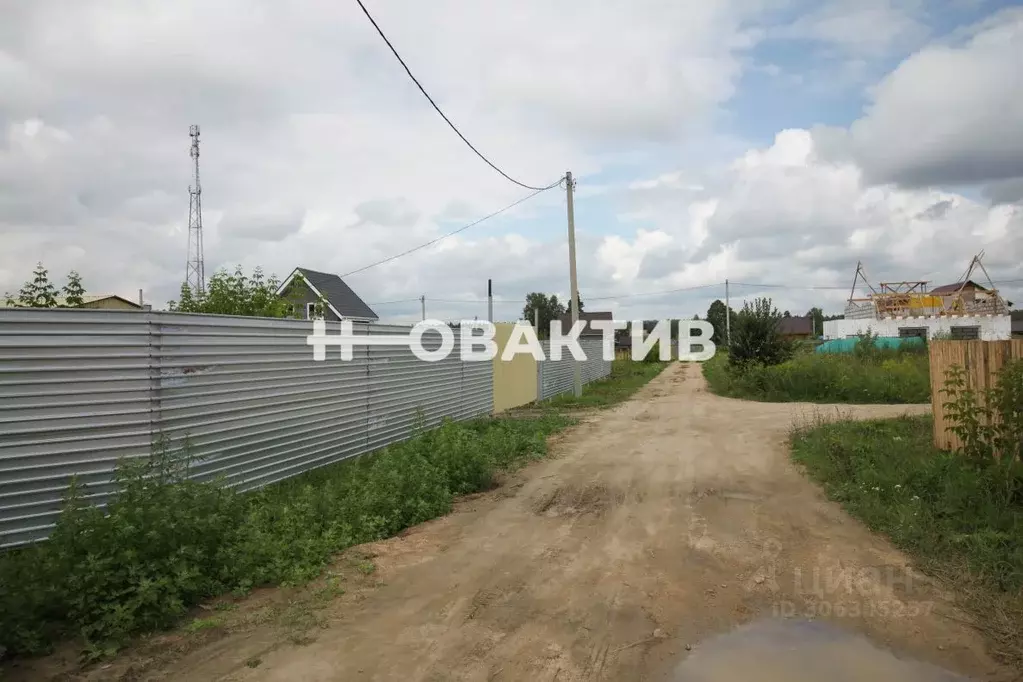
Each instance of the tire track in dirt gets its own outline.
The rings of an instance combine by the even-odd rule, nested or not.
[[[453,515],[412,529],[402,536],[363,548],[376,554],[380,584],[358,601],[340,600],[326,611],[326,627],[306,646],[281,645],[266,651],[257,667],[244,665],[244,638],[259,640],[259,633],[240,633],[217,645],[217,654],[194,652],[153,674],[153,679],[240,680],[275,682],[345,680],[521,680],[556,681],[669,679],[674,666],[706,638],[752,620],[777,614],[781,604],[809,610],[816,604],[847,604],[844,615],[819,615],[910,655],[977,678],[1010,679],[987,655],[979,634],[947,616],[962,617],[941,590],[909,568],[905,557],[832,504],[789,463],[787,440],[793,421],[815,414],[880,417],[927,411],[925,406],[823,406],[753,403],[716,397],[705,390],[699,366],[674,364],[625,404],[590,418],[555,440],[555,457],[520,471],[514,485],[461,503]],[[930,608],[913,610],[907,606],[926,602]],[[906,605],[897,613],[880,605]],[[231,661],[231,638],[240,652]],[[844,576],[858,577],[853,590]]]

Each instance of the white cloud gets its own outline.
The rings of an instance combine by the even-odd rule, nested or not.
[[[27,275],[25,264],[43,260],[57,273],[77,266],[91,289],[133,292],[142,285],[158,306],[174,295],[184,274],[189,173],[187,128],[201,124],[207,271],[233,263],[258,264],[283,275],[297,264],[344,273],[439,235],[523,195],[485,166],[456,138],[420,96],[355,4],[309,0],[288,6],[266,0],[158,4],[116,0],[77,3],[43,0],[7,7],[0,33],[0,135],[0,228],[7,236],[0,258],[0,291],[17,288]],[[739,54],[752,43],[743,23],[761,9],[759,0],[718,0],[690,7],[653,0],[601,3],[585,11],[537,0],[483,4],[448,1],[369,4],[371,10],[434,97],[471,140],[512,175],[529,183],[549,183],[570,167],[581,177],[612,165],[636,139],[672,141],[693,125],[701,125],[732,94],[741,69]],[[423,281],[405,260],[384,289]],[[509,214],[523,219],[560,198],[541,197]],[[105,255],[80,261],[78,253]]]
[[[1023,176],[1023,10],[1016,8],[1001,12],[973,27],[964,41],[931,44],[905,60],[870,92],[872,101],[863,117],[851,125],[848,134],[821,138],[853,156],[872,182],[897,182],[911,187],[939,184],[975,184]]]
[[[723,288],[600,301],[601,297],[738,281],[844,284],[859,257],[877,277],[956,276],[961,261],[985,247],[992,272],[1019,273],[1019,208],[1009,204],[993,209],[948,191],[869,186],[873,178],[911,180],[920,168],[951,167],[931,151],[945,129],[954,138],[1017,130],[1006,112],[972,111],[959,91],[985,102],[1016,106],[1015,95],[992,96],[1018,58],[1010,14],[979,28],[963,47],[927,49],[908,60],[877,88],[875,106],[850,134],[786,130],[770,145],[752,150],[714,129],[715,112],[734,95],[765,11],[788,0],[715,0],[693,4],[646,0],[596,3],[586,10],[534,0],[480,3],[372,2],[369,7],[429,91],[469,138],[510,174],[529,183],[550,183],[568,167],[583,179],[577,195],[579,282],[588,307],[644,316],[701,314]],[[117,0],[76,3],[41,0],[6,7],[0,36],[0,292],[17,289],[40,259],[58,280],[75,267],[91,290],[134,296],[140,286],[158,307],[174,296],[184,275],[190,170],[188,125],[201,123],[207,270],[239,264],[285,275],[298,265],[344,274],[437,237],[525,195],[475,158],[431,110],[353,4],[308,0],[289,6],[267,0],[157,3]],[[458,236],[348,278],[352,286],[387,319],[418,320],[419,302],[383,303],[426,295],[429,314],[452,318],[485,314],[486,281],[493,278],[500,317],[515,317],[528,290],[568,294],[563,194],[554,190]],[[838,2],[807,14],[797,28],[857,64],[912,39],[916,16],[880,2]],[[773,291],[795,310],[824,299],[840,305],[843,293]],[[963,83],[932,85],[934,54],[950,56]],[[835,29],[842,12],[864,25],[896,19],[873,35]],[[902,150],[905,168],[883,166],[869,149]],[[937,144],[961,161],[970,145]],[[899,92],[901,87],[935,109],[924,111]],[[995,68],[995,75],[974,77],[975,62]],[[998,150],[986,142],[976,148],[996,160]],[[755,291],[735,284],[736,298]],[[1015,190],[991,187],[1003,199]]]
[[[640,230],[632,240],[618,235],[605,241],[603,256],[613,252],[620,260],[618,286],[652,290],[719,281],[760,282],[786,285],[792,289],[761,290],[799,311],[825,299],[838,311],[858,260],[862,260],[874,281],[907,279],[956,280],[975,253],[986,249],[985,263],[994,277],[1023,278],[1023,207],[1008,205],[989,207],[961,195],[934,189],[902,189],[892,186],[868,186],[856,165],[820,158],[808,130],[790,130],[779,133],[771,147],[751,150],[732,164],[728,173],[716,178],[699,202],[692,202],[688,218],[675,229],[662,231],[653,249],[649,234]],[[654,215],[674,205],[676,190],[666,189],[662,197],[646,192],[646,210]],[[699,249],[694,249],[694,234],[707,235]],[[634,259],[640,252],[644,259],[637,270]],[[810,291],[813,286],[836,287],[832,290]],[[755,292],[739,287],[736,295]]]
[[[817,6],[791,23],[774,31],[774,38],[794,38],[818,42],[843,53],[876,56],[916,44],[930,32],[923,15],[924,3],[915,0],[896,2],[892,0],[844,0]]]

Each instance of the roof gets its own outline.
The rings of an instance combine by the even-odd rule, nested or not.
[[[957,292],[961,289],[972,287],[972,288],[983,291],[988,291],[988,289],[975,283],[971,280],[967,280],[966,282],[959,282],[940,286],[932,289],[930,293],[935,294],[953,294]]]
[[[82,296],[83,304],[86,304],[108,299],[117,299],[134,307],[141,308],[142,306],[137,302],[116,294],[86,294]],[[57,297],[58,304],[64,300],[63,297]]]
[[[116,294],[84,294],[82,297],[83,304],[93,303],[99,301],[109,299],[117,299],[136,308],[143,308],[138,302]],[[0,307],[24,307],[15,298],[9,306],[4,299],[0,296]],[[67,298],[61,296],[56,296],[55,301],[59,307],[64,307]]]
[[[613,318],[611,311],[605,312],[580,312],[578,320],[586,322],[586,324],[579,336],[599,336],[603,333],[601,329],[593,328],[590,323],[596,320],[604,320],[611,321]],[[561,327],[563,335],[567,336],[572,328],[571,313],[566,313],[560,317]]]
[[[301,273],[316,294],[323,297],[332,311],[340,318],[349,318],[377,320],[378,316],[338,275],[316,271],[300,267],[295,269],[280,286],[277,293],[282,293],[290,284],[297,273]]]
[[[811,335],[814,333],[812,317],[800,317],[791,316],[780,318],[779,330],[781,334],[788,335]]]
[[[1011,333],[1016,334],[1023,334],[1023,319],[1019,320],[1013,320],[1011,323]]]

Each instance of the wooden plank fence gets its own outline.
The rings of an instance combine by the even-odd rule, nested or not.
[[[995,387],[999,370],[1011,359],[1023,359],[1023,338],[1009,341],[965,341],[937,340],[929,342],[929,354],[932,406],[934,421],[934,441],[938,448],[951,451],[960,448],[962,444],[958,436],[947,428],[952,424],[946,418],[943,404],[949,400],[949,396],[942,392],[945,383],[946,371],[955,365],[965,368],[966,388],[980,390]]]

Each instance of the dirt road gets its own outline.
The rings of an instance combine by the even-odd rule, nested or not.
[[[680,661],[700,650],[702,641],[747,622],[773,616],[817,616],[866,635],[875,643],[980,679],[1009,679],[987,656],[978,634],[956,620],[952,605],[925,578],[909,570],[906,558],[829,502],[789,461],[786,440],[793,423],[818,411],[868,417],[891,416],[923,409],[894,406],[824,407],[751,403],[720,398],[707,393],[697,366],[673,365],[629,402],[593,418],[561,437],[554,447],[556,456],[522,472],[503,488],[460,505],[456,513],[374,546],[381,584],[358,599],[342,600],[326,609],[326,627],[301,644],[270,642],[257,632],[235,635],[186,656],[159,674],[166,679],[292,681],[412,680],[669,680]]]

